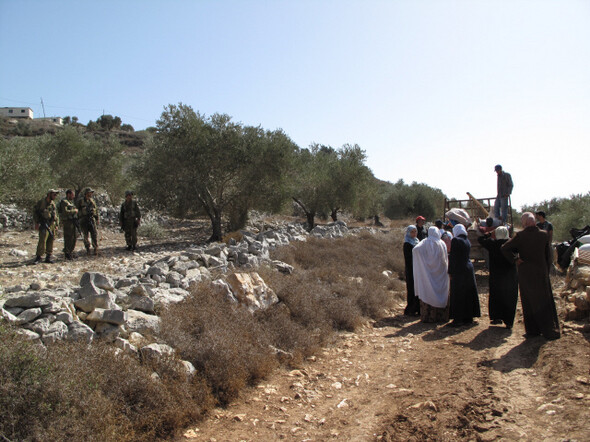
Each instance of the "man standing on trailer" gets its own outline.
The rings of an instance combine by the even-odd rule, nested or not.
[[[510,174],[503,171],[502,166],[498,164],[494,169],[497,174],[497,195],[494,206],[494,217],[502,220],[503,224],[505,224],[507,219],[508,201],[513,189],[513,182]]]

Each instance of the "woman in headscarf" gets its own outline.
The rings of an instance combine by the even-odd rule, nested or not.
[[[471,245],[467,237],[467,232],[465,228],[462,224],[457,224],[453,229],[453,236],[451,250],[449,257],[449,266],[448,270],[451,279],[450,286],[450,318],[454,320],[451,325],[456,326],[472,323],[474,317],[480,317],[480,309],[479,300],[475,278],[473,265],[469,257]]]
[[[440,240],[440,230],[435,226],[431,226],[428,231],[428,236],[413,248],[413,263],[415,292],[420,300],[420,314],[422,322],[444,322],[448,321],[448,304],[449,280],[447,272],[448,260],[447,252],[445,244]]]
[[[525,329],[527,338],[537,336],[541,334],[548,339],[556,339],[560,337],[559,324],[550,281],[549,272],[552,262],[551,250],[547,232],[541,230],[536,226],[534,215],[530,212],[525,212],[522,216],[521,221],[524,228],[502,246],[501,251],[508,260],[516,262],[518,269],[518,278]]]
[[[506,259],[501,250],[501,246],[507,242],[509,238],[509,232],[506,227],[500,226],[495,229],[495,239],[492,239],[492,235],[488,234],[478,237],[478,241],[489,253],[489,315],[491,324],[501,324],[503,321],[507,328],[511,329],[513,325],[518,297],[518,283],[516,267],[515,263]]]
[[[405,264],[405,275],[407,291],[407,305],[403,314],[413,316],[418,315],[420,311],[420,305],[419,300],[415,294],[414,285],[412,250],[419,242],[417,237],[418,231],[415,225],[410,225],[406,228],[406,232],[404,240],[403,249]]]

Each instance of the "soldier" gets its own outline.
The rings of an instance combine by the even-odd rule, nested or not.
[[[73,252],[75,248],[77,236],[76,228],[79,228],[77,216],[78,210],[74,203],[74,191],[69,188],[66,192],[66,197],[61,200],[59,204],[59,209],[60,219],[63,225],[64,239],[64,254],[66,260],[73,260],[74,256]]]
[[[127,245],[126,250],[130,251],[132,250],[136,250],[137,240],[137,229],[141,222],[141,214],[137,202],[133,198],[134,195],[132,191],[127,190],[125,193],[125,200],[122,204],[119,216],[120,225],[125,233],[125,240]]]
[[[42,261],[42,255],[46,254],[45,263],[53,263],[51,256],[53,249],[54,236],[57,230],[58,219],[57,208],[54,201],[59,192],[54,189],[50,189],[45,198],[38,201],[34,208],[33,218],[35,223],[35,230],[39,230],[39,240],[34,263],[36,264]]]
[[[92,197],[95,190],[87,187],[84,191],[84,196],[77,201],[77,206],[79,215],[80,225],[83,235],[84,244],[88,255],[90,255],[90,243],[88,239],[89,233],[92,240],[93,252],[94,256],[98,254],[98,242],[97,238],[98,236],[97,227],[99,224],[99,217],[97,207]]]

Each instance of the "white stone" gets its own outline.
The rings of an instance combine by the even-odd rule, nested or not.
[[[25,310],[16,317],[15,325],[21,325],[30,322],[34,320],[42,314],[42,309],[38,307],[34,308],[33,308]]]

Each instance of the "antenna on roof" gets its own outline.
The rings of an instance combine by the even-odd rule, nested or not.
[[[42,97],[41,98],[41,103],[43,111],[44,118],[46,118],[44,105]]]

